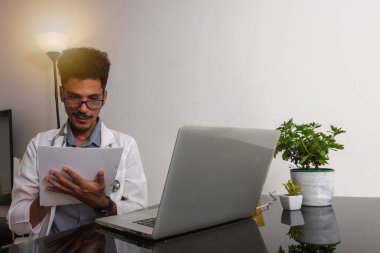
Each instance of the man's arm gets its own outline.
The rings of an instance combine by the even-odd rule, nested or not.
[[[37,142],[38,137],[34,137],[29,143],[24,154],[22,161],[14,176],[14,183],[12,191],[12,202],[7,217],[10,229],[17,234],[21,235],[31,233],[35,233],[39,234],[41,232],[37,225],[41,223],[45,216],[49,215],[50,207],[39,210],[39,180],[36,163],[37,151]]]
[[[35,199],[37,200],[34,200],[30,207],[29,214],[30,215],[29,222],[31,223],[32,227],[33,228],[40,223],[41,223],[44,218],[49,211],[50,211],[51,207],[41,206],[39,204],[39,198]]]

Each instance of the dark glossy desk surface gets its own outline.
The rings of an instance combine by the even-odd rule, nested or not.
[[[342,252],[347,253],[353,252],[370,253],[380,253],[380,198],[335,197],[332,207],[310,207],[302,209],[301,218],[303,218],[305,224],[300,227],[304,229],[304,237],[308,236],[309,242],[317,242],[323,240],[327,243],[336,244],[336,251],[311,251],[314,252],[334,252],[338,253]],[[283,211],[279,199],[271,205],[269,210],[262,213],[265,226],[259,227],[265,242],[268,252],[278,252],[280,245],[287,253],[289,244],[300,245],[297,241],[290,239],[287,234],[291,226],[285,223],[289,222],[289,212]],[[306,251],[292,251],[295,252],[308,252]],[[299,216],[295,215],[297,220]],[[324,238],[320,238],[322,234]]]
[[[287,212],[282,209],[279,200],[273,202],[268,210],[262,212],[262,216],[257,217],[258,229],[255,223],[248,220],[174,238],[153,244],[141,241],[136,242],[134,237],[126,236],[116,236],[119,240],[114,240],[115,236],[111,233],[101,231],[95,226],[87,226],[61,233],[51,237],[47,237],[5,249],[0,253],[28,252],[143,252],[272,252],[337,252],[359,252],[364,253],[380,252],[379,244],[380,240],[380,198],[356,198],[336,197],[332,206],[320,208],[311,207],[305,208],[300,211]],[[292,226],[292,231],[298,232],[293,240],[287,234]],[[292,251],[288,248],[289,244],[299,248]],[[314,251],[305,251],[306,247],[314,247]],[[69,247],[77,249],[74,251],[70,251]],[[319,251],[315,251],[315,247],[319,247]],[[264,197],[261,202],[267,202]],[[305,249],[300,249],[302,244]],[[285,251],[279,251],[280,247]]]

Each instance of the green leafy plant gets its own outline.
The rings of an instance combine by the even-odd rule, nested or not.
[[[287,120],[276,129],[280,131],[280,138],[274,154],[275,158],[279,152],[282,152],[282,156],[283,160],[292,162],[294,165],[303,169],[320,169],[320,166],[326,165],[329,160],[329,151],[331,150],[335,151],[344,149],[344,145],[337,143],[334,137],[346,132],[341,128],[331,125],[330,130],[325,133],[317,130],[322,125],[314,122],[306,124],[295,124],[291,118],[288,122]]]
[[[299,237],[304,235],[304,226],[291,226],[289,229],[288,233],[286,234],[288,235],[290,239],[296,240]]]
[[[287,191],[289,196],[293,196],[300,195],[302,190],[301,186],[298,184],[294,184],[294,183],[291,179],[285,184],[283,184],[283,185]]]

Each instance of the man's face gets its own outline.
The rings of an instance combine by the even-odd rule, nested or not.
[[[87,79],[83,80],[75,78],[70,78],[64,85],[60,87],[60,96],[61,100],[65,105],[65,109],[73,132],[91,132],[95,126],[97,121],[97,118],[101,110],[100,106],[94,106],[98,109],[93,109],[90,104],[90,109],[84,102],[79,106],[75,106],[75,104],[81,104],[77,101],[90,101],[103,100],[103,106],[105,102],[107,97],[107,92],[101,88],[101,83],[99,79]]]

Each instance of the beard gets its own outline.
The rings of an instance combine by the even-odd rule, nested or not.
[[[72,130],[75,132],[85,132],[93,128],[96,123],[97,122],[94,123],[91,119],[95,118],[93,117],[95,116],[84,114],[86,113],[78,112],[73,112],[72,114],[72,118],[70,121]],[[85,122],[81,122],[81,120],[86,120]]]

